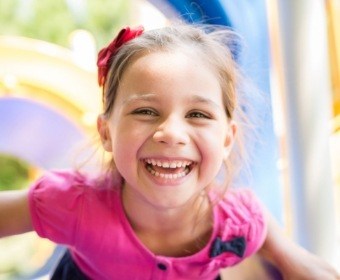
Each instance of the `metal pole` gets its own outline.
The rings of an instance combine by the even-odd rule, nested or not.
[[[293,234],[295,239],[304,247],[332,263],[336,262],[336,237],[334,191],[332,184],[329,149],[331,110],[331,94],[327,37],[326,14],[324,0],[278,0],[278,6],[281,48],[283,68],[284,94],[284,116],[287,129],[287,136],[288,156],[290,180],[292,191]]]

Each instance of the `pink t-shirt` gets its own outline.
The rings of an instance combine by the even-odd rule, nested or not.
[[[120,185],[112,186],[112,182],[95,180],[75,172],[58,171],[48,173],[37,181],[30,189],[29,196],[29,203],[34,228],[39,236],[49,239],[57,243],[68,246],[75,263],[91,279],[154,279],[213,279],[218,275],[219,269],[234,265],[256,252],[263,244],[266,234],[266,223],[259,203],[251,191],[247,189],[229,190],[224,198],[214,208],[214,226],[212,235],[209,242],[201,251],[186,257],[168,257],[156,255],[146,248],[138,239],[128,221],[123,209],[120,194]],[[218,237],[222,241],[232,240],[243,236],[246,244],[243,258],[230,251],[220,252],[217,256],[211,257],[211,248]]]

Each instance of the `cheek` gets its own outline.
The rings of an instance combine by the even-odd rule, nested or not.
[[[113,157],[117,165],[117,167],[122,166],[129,164],[134,164],[138,158],[140,150],[147,138],[146,132],[139,126],[128,124],[123,123],[115,127],[115,136],[112,141],[112,149]]]
[[[131,172],[136,169],[132,167],[137,163],[135,163],[136,155],[133,141],[130,142],[129,139],[127,139],[123,137],[122,138],[118,137],[117,141],[113,142],[112,157],[115,164],[115,166],[117,170],[124,179],[126,180],[131,177]]]
[[[224,138],[218,136],[221,135],[221,131],[214,130],[204,136],[205,137],[201,136],[199,141],[200,149],[202,157],[202,168],[206,169],[209,172],[214,176],[218,173],[222,165],[224,156]]]

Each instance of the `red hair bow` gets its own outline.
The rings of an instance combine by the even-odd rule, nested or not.
[[[143,33],[144,29],[141,25],[135,29],[131,29],[127,27],[121,30],[118,34],[108,46],[100,50],[98,54],[97,64],[98,68],[98,80],[99,86],[103,86],[106,80],[107,74],[111,65],[112,59],[111,59],[116,53],[119,48],[125,43],[139,36]]]

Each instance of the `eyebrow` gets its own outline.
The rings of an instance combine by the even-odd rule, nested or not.
[[[141,101],[155,101],[157,99],[156,94],[148,93],[144,94],[136,94],[129,97],[125,100],[122,103],[122,105],[134,102]]]
[[[196,95],[192,96],[191,100],[195,103],[200,103],[209,105],[215,107],[219,109],[221,109],[221,107],[214,101],[208,98],[206,98],[200,95]]]
[[[122,103],[122,105],[140,101],[155,101],[159,98],[157,98],[157,94],[151,93],[148,93],[144,94],[136,94],[129,97],[125,100]],[[199,103],[209,105],[207,106],[212,106],[218,109],[221,109],[221,107],[214,101],[208,98],[206,98],[200,95],[193,95],[193,96],[189,98],[189,102]]]

